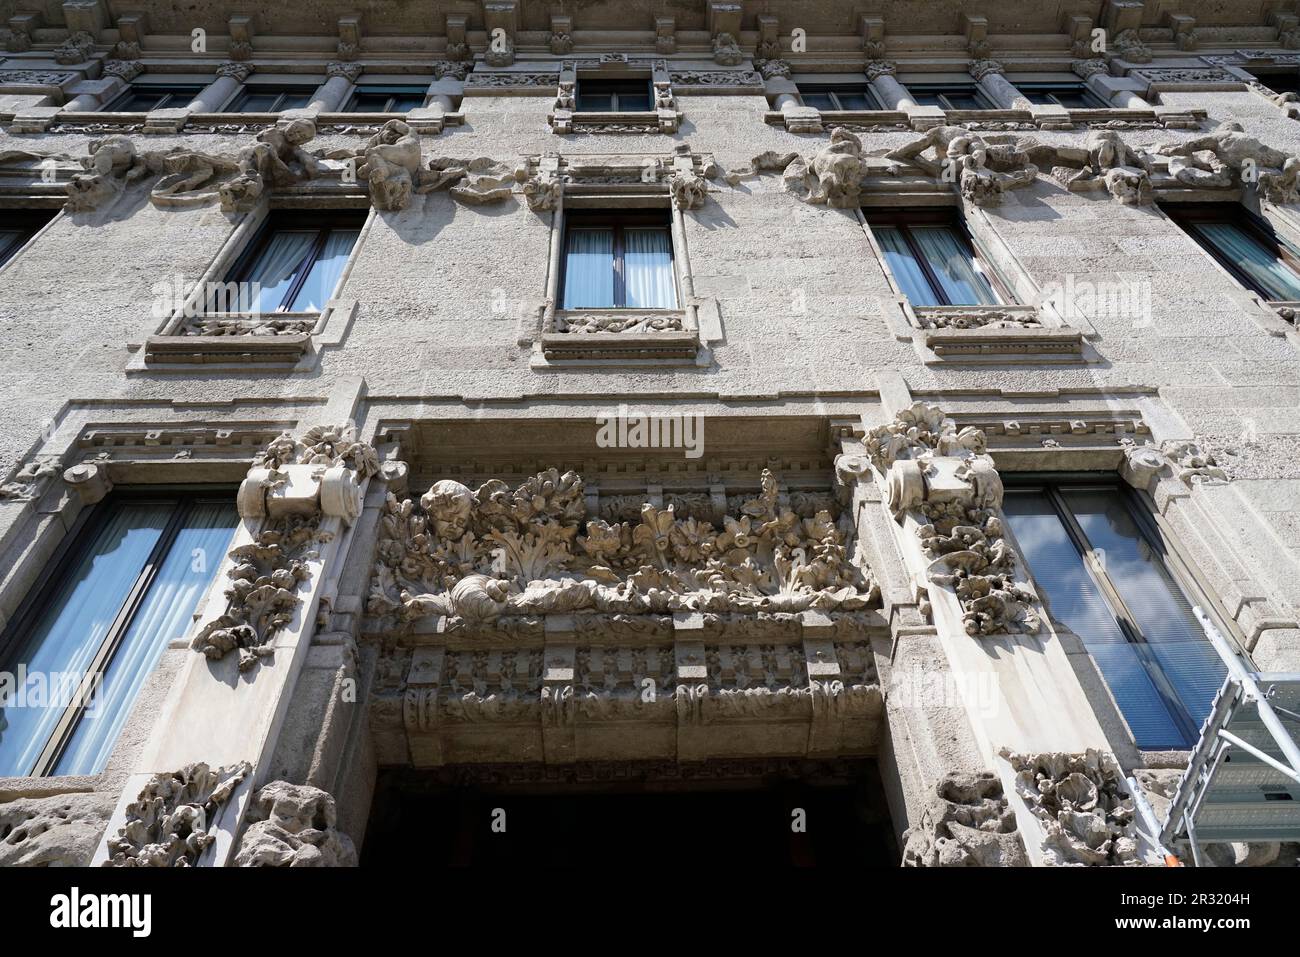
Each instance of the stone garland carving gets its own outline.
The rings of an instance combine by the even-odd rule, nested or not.
[[[15,84],[48,85],[53,86],[62,85],[77,74],[72,73],[31,70],[5,70],[0,72],[0,83],[7,84]]]
[[[1134,866],[1142,864],[1136,837],[1134,800],[1115,759],[1110,754],[1092,749],[1083,754],[1053,753],[1022,755],[1003,748],[1000,752],[1016,773],[1015,791],[1041,823],[1044,833],[1042,849],[1046,864],[1060,866]]]
[[[774,476],[764,470],[760,494],[723,518],[721,529],[696,518],[679,518],[673,508],[642,504],[639,522],[610,522],[588,515],[581,477],[551,469],[513,489],[496,479],[473,490],[453,480],[439,481],[418,502],[390,497],[384,514],[369,604],[371,615],[391,615],[403,622],[438,614],[474,623],[512,616],[581,611],[652,613],[686,610],[739,612],[862,609],[875,600],[876,588],[852,562],[853,530],[847,516],[836,522],[827,510],[803,518],[786,505]]]
[[[665,316],[661,315],[629,316],[615,313],[590,315],[582,314],[573,314],[559,317],[557,332],[590,334],[601,333],[625,333],[680,332],[684,330],[683,318],[679,315]]]
[[[935,794],[922,812],[919,822],[904,833],[903,865],[913,867],[971,867],[994,866],[1013,867],[1028,866],[1029,862],[1018,832],[1014,814],[1009,806],[1000,780],[992,772],[947,774],[935,786]]]
[[[238,648],[240,672],[251,670],[258,661],[273,654],[271,644],[275,634],[291,622],[301,602],[298,585],[310,578],[310,561],[318,557],[318,546],[329,542],[329,534],[322,531],[320,510],[287,514],[267,521],[251,543],[235,546],[228,555],[234,564],[228,573],[233,582],[224,594],[230,604],[224,613],[206,625],[195,638],[194,647],[213,661]],[[264,470],[264,479],[251,487],[252,495],[264,494],[262,489],[289,481],[282,469],[294,465],[310,466],[322,473],[334,469],[348,469],[358,482],[379,471],[378,458],[372,446],[358,440],[354,429],[315,427],[297,439],[286,433],[269,444],[254,460],[251,470]]]
[[[1003,486],[987,452],[984,432],[973,428],[958,430],[936,405],[918,402],[890,423],[876,428],[864,439],[868,461],[886,481],[890,506],[897,517],[909,509],[917,512],[917,533],[926,556],[932,561],[925,574],[931,582],[952,587],[959,603],[966,632],[971,636],[1011,633],[1037,633],[1041,625],[1035,592],[1016,578],[1017,558],[1005,536],[1000,514]],[[856,456],[842,454],[835,464],[841,479],[865,475],[869,464]]]
[[[1220,464],[1214,452],[1197,440],[1166,440],[1158,446],[1150,443],[1139,446],[1130,439],[1121,439],[1120,443],[1124,450],[1132,483],[1139,487],[1146,488],[1153,478],[1171,476],[1190,486],[1199,484],[1212,485],[1225,484],[1230,481],[1230,475]]]
[[[233,863],[239,867],[348,867],[357,865],[357,854],[351,839],[337,828],[335,801],[330,794],[312,786],[291,784],[284,781],[273,781],[260,789],[254,797],[244,819],[248,825],[242,836]]]
[[[216,840],[216,820],[222,807],[239,785],[253,770],[247,761],[213,770],[203,763],[192,764],[176,772],[155,775],[136,800],[127,806],[126,823],[106,842],[110,856],[104,867],[194,867],[203,853]]]
[[[504,88],[549,86],[554,87],[558,80],[558,72],[530,73],[508,72],[480,72],[476,70],[467,74],[465,78],[466,88]]]
[[[195,317],[176,330],[176,334],[208,336],[264,336],[310,334],[318,322],[317,318],[293,319],[267,318],[211,318]]]
[[[927,308],[918,306],[914,311],[922,328],[933,329],[966,329],[985,328],[1020,329],[1041,328],[1042,324],[1035,313],[1016,311],[995,307],[979,308],[971,307],[954,310],[950,307]]]

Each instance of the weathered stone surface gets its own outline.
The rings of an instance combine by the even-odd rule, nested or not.
[[[116,795],[76,793],[38,798],[20,798],[0,803],[0,866],[83,867],[88,865],[110,817],[116,800]]]
[[[335,800],[327,793],[311,786],[275,781],[259,789],[246,816],[247,823],[234,862],[241,867],[344,867],[357,865],[356,852],[349,837],[336,829]]]
[[[948,775],[936,785],[934,795],[918,823],[904,834],[903,866],[927,867],[1028,866],[1028,860],[1016,826],[1014,813],[1008,806],[1000,781],[991,771],[977,774],[957,773]]]

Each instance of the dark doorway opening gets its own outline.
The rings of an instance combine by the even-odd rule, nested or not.
[[[708,774],[669,781],[657,780],[653,772],[622,774],[620,781],[592,780],[576,768],[557,782],[551,768],[537,775],[551,780],[513,783],[509,770],[494,776],[467,768],[433,771],[381,770],[361,858],[361,866],[408,866],[415,859],[428,866],[465,866],[510,863],[559,867],[584,865],[592,853],[627,857],[629,864],[650,863],[662,854],[670,865],[674,847],[708,853],[727,865],[897,867],[899,855],[874,762],[836,763],[833,772],[759,774],[738,780],[710,780]]]

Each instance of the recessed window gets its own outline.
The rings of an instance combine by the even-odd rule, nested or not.
[[[951,83],[907,83],[905,88],[918,105],[936,106],[949,110],[988,110],[998,108],[987,99],[975,84]]]
[[[294,109],[300,109],[309,106],[317,89],[317,85],[280,85],[258,84],[244,87],[231,104],[222,111],[228,113],[268,113]]]
[[[914,306],[959,305],[989,305],[1014,301],[991,270],[982,262],[963,224],[952,212],[923,210],[881,211],[871,210],[866,213],[870,228],[883,252],[886,264],[902,292]]]
[[[1103,676],[1139,747],[1146,749],[1188,749],[1198,740],[1200,726],[1223,679],[1226,669],[1193,613],[1193,601],[1175,574],[1175,565],[1151,516],[1129,488],[1115,484],[1061,483],[1007,488],[1003,509],[1052,618],[1078,635]]]
[[[616,214],[572,213],[566,215],[564,264],[561,300],[563,309],[606,308],[635,308],[674,309],[678,306],[669,219],[666,212]]]
[[[1295,93],[1300,94],[1300,70],[1292,69],[1278,72],[1259,72],[1251,71],[1251,75],[1262,84],[1277,93]]]
[[[10,259],[44,226],[53,218],[54,211],[32,210],[9,210],[0,212],[0,267]]]
[[[862,111],[884,109],[867,85],[845,84],[841,85],[809,84],[799,83],[798,87],[803,105],[825,111],[850,110]]]
[[[1082,83],[1045,83],[1015,82],[1016,89],[1033,105],[1057,105],[1071,109],[1085,109],[1108,108],[1108,104]]]
[[[304,215],[272,214],[247,253],[227,277],[227,289],[221,291],[229,302],[239,302],[241,311],[263,313],[320,311],[331,297],[359,236],[365,214],[346,212],[336,212],[324,215]],[[209,312],[234,311],[216,302],[209,302]],[[232,295],[229,283],[237,283],[237,291]]]
[[[1245,287],[1252,290],[1268,301],[1300,301],[1300,251],[1278,235],[1267,222],[1235,203],[1222,202],[1209,204],[1172,205],[1161,207],[1172,219]]]
[[[367,86],[359,87],[354,91],[344,108],[343,112],[362,113],[404,113],[424,106],[428,85]]]
[[[232,495],[158,494],[116,497],[97,506],[46,580],[39,586],[4,635],[0,650],[7,674],[25,676],[25,684],[10,688],[0,707],[0,776],[94,774],[104,768],[142,686],[169,642],[184,636],[199,600],[225,557],[238,519]],[[36,682],[44,685],[44,695],[36,698]]]
[[[615,80],[595,80],[579,79],[577,86],[576,106],[578,112],[649,112],[652,108],[651,86],[649,79]]]
[[[205,87],[201,84],[153,84],[135,83],[103,109],[113,112],[147,112],[159,109],[185,107],[197,97]]]

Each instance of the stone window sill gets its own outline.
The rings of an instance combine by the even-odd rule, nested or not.
[[[543,366],[558,364],[697,364],[700,348],[700,338],[693,308],[681,310],[559,310],[555,316],[555,329],[542,333],[534,366]]]
[[[999,110],[932,110],[910,114],[902,110],[846,111],[825,111],[807,107],[799,107],[787,112],[769,111],[764,114],[766,124],[783,126],[791,133],[821,133],[840,126],[852,132],[872,132],[923,131],[939,124],[962,125],[974,130],[996,131],[1009,130],[1043,130],[1080,128],[1197,129],[1206,117],[1205,110],[1177,111],[1109,108],[1071,109],[1063,111]]]
[[[99,131],[110,128],[115,132],[174,133],[186,130],[193,132],[218,131],[232,128],[271,127],[287,115],[282,113],[191,113],[183,109],[167,109],[150,112],[69,112],[56,108],[33,108],[19,113],[0,113],[0,122],[9,122],[11,133],[42,133],[51,129]],[[378,128],[391,119],[405,120],[417,133],[428,135],[440,133],[446,126],[463,126],[464,112],[444,113],[440,110],[426,107],[402,113],[317,113],[312,115],[320,132],[338,132],[350,128]],[[305,114],[309,111],[286,111]]]
[[[901,340],[911,339],[920,349],[927,364],[954,362],[1004,361],[1008,357],[1031,356],[1037,361],[1085,362],[1085,331],[1065,325],[1053,309],[1032,305],[961,306],[933,306],[915,307],[905,300],[881,300],[882,308]]]
[[[196,317],[173,317],[161,333],[146,339],[139,364],[133,363],[128,367],[132,371],[148,370],[187,369],[199,365],[237,369],[251,365],[290,368],[292,372],[311,369],[320,346],[339,343],[355,315],[358,303],[354,300],[331,300],[323,311],[256,315],[235,313]]]
[[[548,121],[553,131],[558,134],[569,134],[581,132],[646,132],[675,133],[679,128],[682,116],[681,112],[673,109],[662,109],[655,111],[631,112],[581,112],[558,109],[548,114]]]

